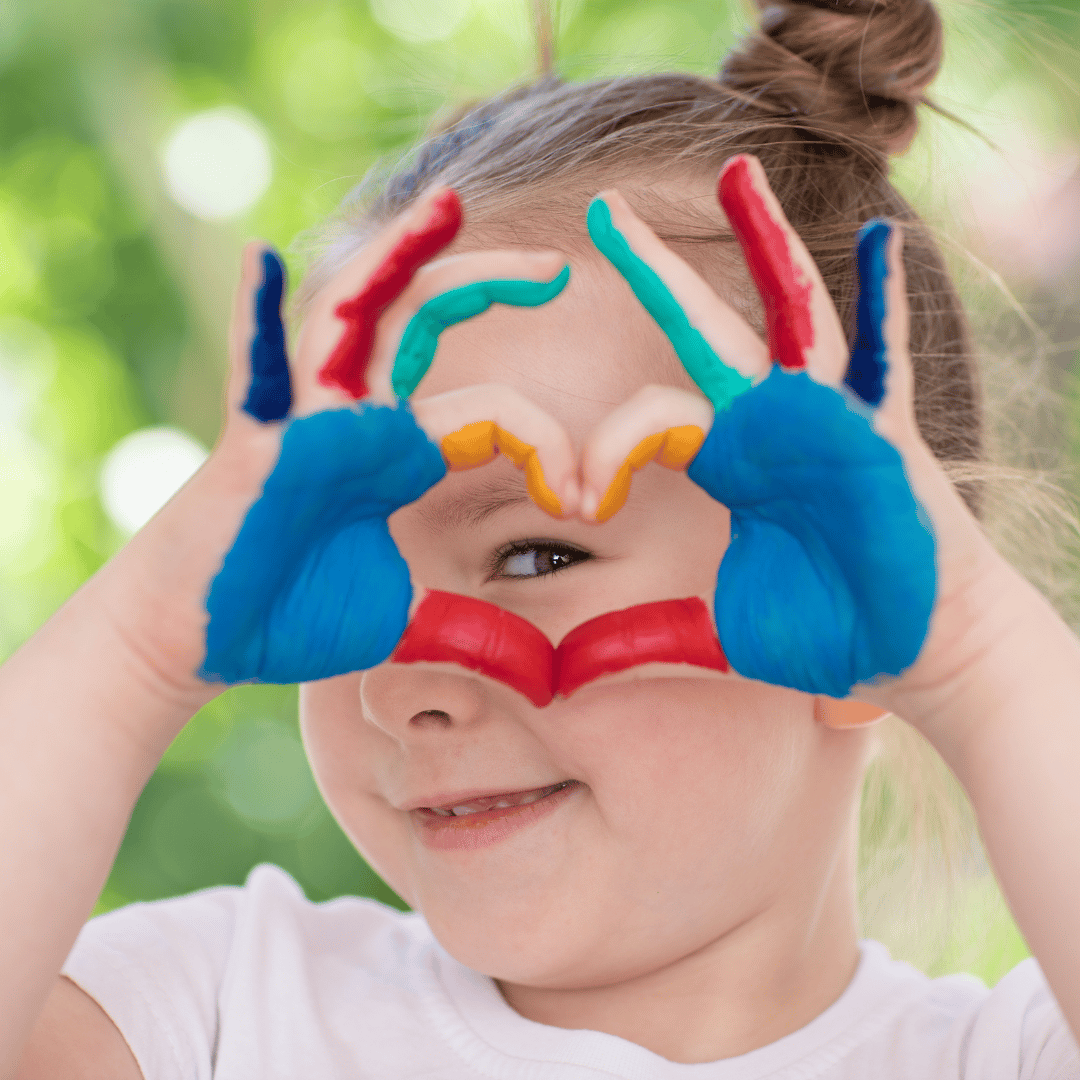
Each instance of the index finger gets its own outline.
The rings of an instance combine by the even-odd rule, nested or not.
[[[817,267],[805,245],[788,220],[771,188],[759,159],[743,153],[730,159],[721,171],[718,182],[717,196],[741,247],[765,309],[768,343],[772,359],[783,367],[793,369],[805,368],[814,380],[829,385],[839,385],[847,369],[847,341],[834,306]]]

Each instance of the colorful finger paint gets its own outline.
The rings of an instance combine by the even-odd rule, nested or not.
[[[697,597],[639,605],[604,614],[578,626],[564,637],[555,652],[554,688],[557,693],[565,697],[602,675],[615,673],[649,662],[681,663],[726,672],[729,668],[705,604]]]
[[[523,307],[534,307],[546,303],[560,293],[570,279],[570,267],[566,266],[550,283],[523,279],[498,279],[471,283],[436,296],[424,303],[413,316],[405,329],[397,353],[391,378],[394,391],[400,399],[410,397],[433,361],[441,331],[484,312],[494,303]]]
[[[598,505],[595,517],[598,522],[608,521],[624,505],[630,490],[633,472],[654,461],[669,468],[678,469],[684,468],[696,455],[705,438],[705,432],[696,425],[683,425],[649,436],[639,442],[618,471]]]
[[[747,159],[741,156],[733,159],[720,174],[717,197],[742,248],[746,262],[764,305],[770,354],[774,361],[787,368],[805,367],[805,351],[814,344],[814,332],[810,305],[812,287],[803,270],[793,259],[786,232],[782,224],[772,217],[765,199],[753,186],[751,169]]]
[[[488,463],[501,453],[518,468],[524,471],[527,492],[532,500],[544,511],[556,517],[562,516],[562,503],[546,481],[536,448],[504,430],[493,421],[477,421],[445,436],[441,442],[441,451],[450,471],[469,469]]]
[[[712,428],[687,475],[731,511],[731,540],[719,568],[714,611],[719,635],[733,669],[747,678],[842,699],[856,683],[901,673],[915,661],[925,640],[936,593],[935,542],[928,516],[911,493],[900,452],[874,432],[871,413],[848,395],[812,380],[806,372],[787,372],[774,367],[767,378],[737,400]]]
[[[391,659],[396,663],[452,662],[495,679],[523,694],[538,708],[548,704],[556,694],[567,696],[594,679],[650,662],[682,663],[722,671],[729,670],[706,607],[699,598],[662,601],[606,613],[573,629],[555,649],[532,623],[485,601],[442,592],[430,592],[424,597]]]
[[[884,397],[888,358],[884,327],[887,311],[885,284],[888,276],[887,250],[892,231],[890,224],[882,219],[872,219],[861,228],[857,240],[856,251],[859,285],[856,319],[856,336],[844,383],[869,405],[877,407]]]
[[[289,369],[286,353],[284,330],[280,314],[285,276],[284,266],[274,251],[266,250],[262,253],[262,283],[255,296],[254,305],[255,331],[250,348],[251,382],[242,409],[254,418],[262,422],[280,421],[288,415],[292,400]]]
[[[395,247],[375,271],[357,296],[338,305],[334,314],[346,323],[341,338],[317,376],[321,384],[341,388],[357,400],[367,395],[366,370],[373,345],[377,321],[390,304],[402,293],[420,266],[436,255],[454,239],[462,224],[462,208],[456,192],[449,189],[435,199],[429,219],[418,231],[405,233]]]
[[[416,499],[447,473],[441,454],[416,423],[406,403],[394,408],[373,405],[320,412],[292,421],[284,430],[279,459],[258,500],[252,505],[208,592],[207,654],[198,673],[204,680],[233,684],[252,681],[282,684],[321,679],[374,666],[389,657],[405,627],[412,594],[408,569],[388,531],[387,516]]]
[[[432,591],[424,596],[392,656],[393,662],[410,663],[421,661],[454,663],[497,680],[522,694],[539,708],[552,701],[552,667],[554,652],[548,639],[528,621],[487,602],[454,594]]]
[[[587,227],[593,243],[625,279],[638,299],[668,338],[687,372],[717,411],[724,409],[736,397],[750,388],[752,381],[722,361],[700,333],[690,322],[682,308],[658,274],[634,252],[625,238],[612,221],[610,210],[602,198],[597,197],[590,204],[587,214]]]

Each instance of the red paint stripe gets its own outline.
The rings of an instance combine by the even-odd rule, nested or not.
[[[566,697],[595,678],[649,662],[681,663],[723,671],[730,670],[705,605],[699,598],[661,601],[606,613],[571,630],[556,649],[532,623],[485,601],[433,590],[425,596],[392,656],[393,663],[452,662],[495,679],[523,694],[538,707],[549,704],[556,692]]]
[[[552,700],[554,650],[546,637],[528,621],[485,601],[432,590],[424,597],[391,658],[394,662],[407,663],[422,661],[453,662],[502,682],[521,693],[540,708]]]
[[[648,662],[682,663],[723,671],[730,670],[706,607],[699,597],[639,605],[604,614],[578,626],[563,638],[555,654],[555,692],[567,697],[580,687],[602,675],[615,673]]]
[[[724,167],[718,182],[718,198],[741,245],[747,264],[764,304],[769,348],[773,359],[789,369],[805,367],[805,351],[815,342],[810,303],[812,288],[803,271],[793,260],[785,229],[771,217],[765,200],[752,184],[749,161],[739,155]]]
[[[342,336],[318,374],[318,380],[322,385],[340,387],[357,400],[369,393],[365,376],[374,341],[377,321],[389,306],[405,289],[418,269],[453,240],[460,228],[463,218],[461,204],[455,191],[449,189],[434,200],[430,217],[418,231],[405,233],[356,296],[339,304],[334,314],[346,323]]]

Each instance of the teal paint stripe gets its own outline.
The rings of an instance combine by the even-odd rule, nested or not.
[[[590,203],[587,215],[588,231],[596,247],[625,279],[638,299],[671,342],[684,367],[695,383],[708,398],[717,412],[727,408],[733,400],[751,388],[753,382],[720,359],[697,329],[692,324],[659,275],[633,251],[621,232],[614,226],[608,206],[600,197]]]
[[[519,279],[500,279],[476,282],[445,292],[428,300],[414,315],[405,329],[395,360],[391,381],[394,392],[401,400],[410,397],[433,361],[441,332],[453,325],[484,312],[495,302],[519,307],[534,307],[544,304],[560,293],[570,279],[570,267],[566,266],[550,283]]]

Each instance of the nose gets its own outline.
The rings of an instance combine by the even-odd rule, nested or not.
[[[367,720],[395,740],[405,740],[424,732],[474,727],[496,716],[531,707],[523,698],[519,703],[511,700],[520,696],[496,682],[453,665],[420,662],[413,664],[386,663],[362,673],[359,690],[363,714]]]

